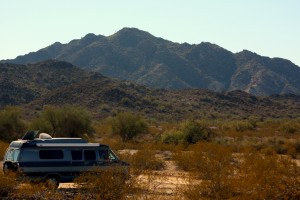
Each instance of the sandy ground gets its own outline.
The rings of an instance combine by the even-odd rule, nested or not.
[[[164,170],[157,171],[153,171],[139,175],[137,179],[139,183],[139,187],[144,191],[143,197],[140,199],[169,199],[167,200],[176,199],[183,199],[182,192],[182,188],[185,188],[191,184],[197,184],[202,181],[193,179],[192,182],[188,173],[178,169],[174,161],[169,159],[171,158],[165,152],[157,153],[157,157],[165,161],[166,166]],[[76,185],[72,183],[61,183],[59,187],[61,191],[65,190],[71,193],[77,193]],[[3,163],[4,162],[0,161],[0,169],[2,172]],[[300,160],[294,160],[299,167],[300,165]],[[130,152],[134,154],[134,151]]]
[[[157,156],[165,161],[166,166],[164,170],[156,171],[152,171],[148,173],[142,174],[137,177],[138,183],[139,181],[139,186],[144,192],[142,199],[146,198],[147,199],[181,199],[178,189],[190,183],[189,182],[188,173],[178,170],[173,160],[166,160],[166,154],[158,154]],[[60,190],[66,190],[71,192],[75,192],[76,186],[74,183],[62,183],[58,186]],[[4,162],[0,161],[0,169],[2,173],[3,164]],[[136,152],[131,152],[134,153]]]

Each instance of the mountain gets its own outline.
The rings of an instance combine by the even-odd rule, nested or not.
[[[44,95],[57,89],[68,85],[77,83],[85,80],[106,79],[102,75],[95,73],[85,71],[76,67],[69,63],[61,61],[53,61],[49,60],[33,64],[24,65],[14,64],[0,64],[0,87],[1,91],[0,96],[0,106],[11,105],[16,105],[25,104],[43,96]]]
[[[134,28],[125,28],[108,37],[100,35],[88,34],[84,37],[65,44],[57,42],[36,52],[32,52],[23,56],[19,56],[15,59],[0,61],[3,63],[12,63],[23,64],[39,62],[48,59],[55,59],[69,62],[83,69],[99,72],[106,76],[116,78],[123,80],[130,80],[151,87],[169,89],[199,88],[212,90],[217,92],[226,91],[241,90],[256,95],[289,94],[300,94],[300,68],[291,62],[285,59],[264,57],[246,50],[235,54],[217,45],[206,42],[198,44],[190,44],[186,43],[180,44],[156,37],[147,32]]]
[[[101,118],[111,116],[120,111],[131,111],[152,118],[163,120],[183,120],[193,117],[218,118],[226,119],[239,118],[244,118],[252,115],[264,118],[271,118],[286,117],[291,118],[300,117],[300,96],[292,95],[279,95],[267,97],[258,97],[242,91],[235,91],[219,93],[201,89],[170,90],[149,88],[145,86],[137,85],[128,81],[122,81],[106,77],[96,72],[89,72],[66,62],[53,60],[50,60],[37,63],[24,65],[14,64],[0,64],[0,108],[10,105],[17,105],[23,107],[30,116],[39,112],[46,105],[61,106],[67,104],[80,106],[89,110],[95,118]]]

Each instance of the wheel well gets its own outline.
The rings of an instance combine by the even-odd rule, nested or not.
[[[46,176],[45,180],[52,178],[55,178],[59,183],[61,179],[61,178],[59,174],[50,174]]]
[[[3,164],[3,168],[5,165],[8,166],[8,169],[13,169],[14,167],[14,165],[10,162],[6,162]]]

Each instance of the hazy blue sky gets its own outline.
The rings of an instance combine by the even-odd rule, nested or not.
[[[1,29],[0,46],[0,59],[14,58],[18,55],[22,55],[48,46],[57,41],[67,43],[73,39],[78,39],[89,33],[108,36],[125,27],[134,27],[148,32],[156,36],[175,42],[197,44],[203,41],[214,43],[235,53],[246,49],[265,56],[286,58],[300,66],[300,0],[171,0],[108,0],[104,1],[100,0],[0,0],[1,5],[0,20]]]

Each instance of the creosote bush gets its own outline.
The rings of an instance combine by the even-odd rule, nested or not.
[[[77,178],[76,177],[75,181],[78,185],[80,191],[76,198],[77,199],[88,199],[88,198],[92,199],[115,200],[124,199],[126,194],[130,193],[132,188],[131,187],[130,181],[126,181],[127,176],[124,171],[121,167],[115,167],[113,168],[96,168],[92,171],[84,172]]]
[[[169,130],[165,131],[161,136],[161,139],[162,143],[167,144],[173,144],[177,145],[183,143],[185,141],[186,135],[186,134],[179,130]]]
[[[39,130],[43,132],[47,132],[56,137],[82,137],[91,136],[94,131],[92,125],[92,121],[90,116],[88,112],[83,108],[67,105],[60,108],[52,106],[45,106],[40,118],[38,118],[34,121],[33,121],[31,125],[31,129]]]
[[[197,121],[193,120],[189,120],[181,124],[181,128],[180,128],[185,135],[185,140],[187,143],[194,144],[202,140],[209,140],[210,138],[210,133],[207,128]]]
[[[232,154],[231,150],[226,147],[210,144],[198,144],[189,150],[191,151],[179,153],[175,157],[180,167],[190,172],[201,179],[201,183],[194,184],[193,180],[183,193],[187,199],[261,199],[300,199],[300,169],[293,160],[288,157],[275,154],[263,154],[259,152],[252,151],[241,154]],[[191,166],[183,164],[188,161]]]
[[[130,163],[130,167],[139,170],[161,170],[165,168],[165,164],[163,160],[161,160],[155,156],[155,151],[150,149],[144,149],[142,150],[138,150],[138,151],[134,153],[130,153],[130,152],[120,155],[121,159],[125,160],[126,162]]]
[[[25,123],[21,118],[21,109],[17,107],[6,107],[5,109],[0,111],[0,140],[6,141],[10,141],[17,138],[18,136],[19,138],[21,134],[23,134],[26,128],[26,124]]]
[[[9,146],[9,144],[2,141],[0,141],[0,160],[2,161],[4,157],[4,155],[8,146]]]
[[[12,195],[16,189],[16,187],[17,183],[15,179],[15,175],[12,173],[8,175],[4,175],[3,173],[0,173],[0,199],[5,198],[6,198]]]
[[[125,112],[127,113],[118,113],[112,120],[112,130],[114,134],[120,135],[120,136],[124,142],[131,140],[140,134],[147,133],[148,131],[148,127],[143,118],[133,113],[129,113]]]

